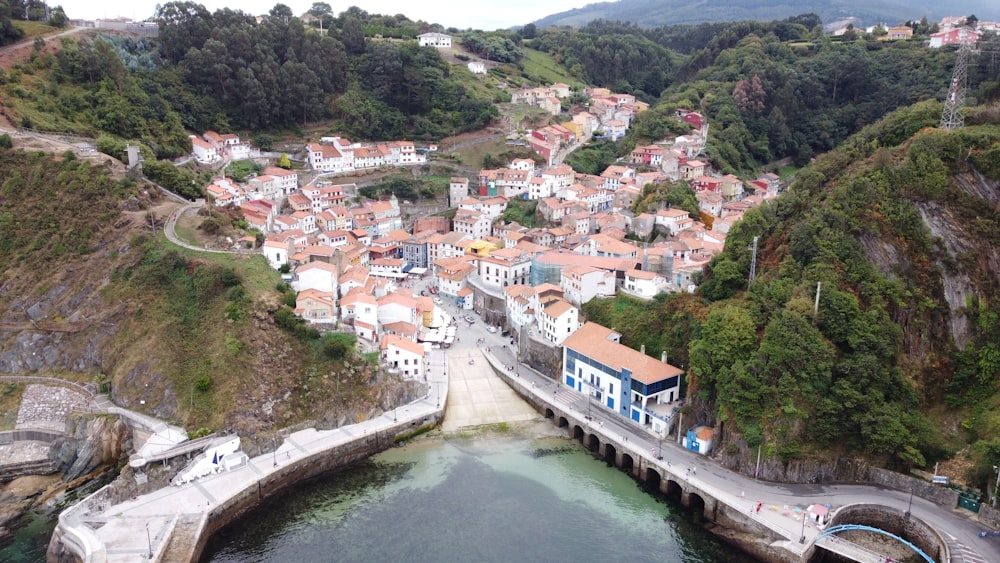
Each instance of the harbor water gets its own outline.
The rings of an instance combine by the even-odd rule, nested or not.
[[[405,561],[418,562],[455,561],[592,561],[639,560],[701,563],[753,561],[694,522],[695,516],[641,486],[629,476],[593,456],[576,442],[557,436],[532,437],[520,430],[472,436],[428,437],[293,488],[225,528],[210,540],[202,560],[208,562]]]

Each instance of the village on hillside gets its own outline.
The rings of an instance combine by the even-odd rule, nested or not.
[[[272,166],[243,183],[220,175],[205,190],[215,206],[237,208],[248,225],[264,234],[261,252],[297,292],[295,313],[318,328],[352,332],[366,347],[379,349],[383,360],[404,378],[424,378],[430,348],[450,346],[458,336],[457,325],[480,321],[509,339],[512,347],[548,349],[550,357],[581,356],[605,347],[586,342],[595,338],[615,340],[614,355],[635,360],[637,373],[659,373],[667,379],[649,383],[656,393],[642,397],[635,415],[652,429],[665,429],[680,397],[680,369],[635,351],[620,344],[610,329],[581,322],[580,306],[594,298],[608,298],[620,293],[648,301],[663,293],[693,291],[702,268],[724,248],[727,231],[751,209],[779,195],[782,183],[774,173],[748,181],[715,172],[700,158],[710,125],[700,112],[681,110],[673,118],[690,128],[686,134],[635,149],[599,175],[577,174],[569,165],[553,162],[556,156],[595,138],[620,139],[645,105],[631,96],[594,88],[585,92],[592,103],[567,121],[525,133],[529,146],[541,159],[516,158],[505,168],[481,169],[476,177],[452,177],[446,197],[454,218],[442,214],[416,218],[407,231],[397,197],[376,201],[362,197],[355,184],[333,184],[329,176],[363,169],[422,165],[437,146],[419,147],[406,140],[365,144],[329,136],[307,146],[304,160],[319,179],[301,186],[296,171]],[[632,210],[648,185],[684,181],[694,189],[700,213],[664,206],[636,215]],[[257,153],[234,135],[209,132],[193,140],[196,159],[210,164]],[[539,106],[557,116],[570,88],[563,84],[514,92],[513,103]],[[535,200],[537,226],[527,226],[501,219],[512,200]],[[608,394],[615,384],[608,379],[592,392]]]

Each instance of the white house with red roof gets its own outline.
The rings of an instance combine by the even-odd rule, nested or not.
[[[418,301],[409,290],[401,290],[389,294],[383,297],[378,300],[378,319],[379,323],[384,324],[401,321],[413,324],[422,324],[422,314],[418,312]]]
[[[424,346],[402,336],[391,334],[387,334],[382,337],[380,345],[380,356],[382,361],[389,369],[398,371],[406,378],[420,378],[424,376],[424,360],[425,350]]]
[[[685,210],[676,208],[662,209],[658,210],[655,216],[655,224],[668,229],[671,235],[675,235],[680,231],[691,228],[694,224],[694,220],[690,218],[689,212]]]
[[[313,289],[324,292],[336,293],[339,289],[338,284],[338,268],[334,265],[320,261],[314,261],[297,267],[295,273],[295,280],[293,284],[294,288],[298,291],[302,291],[308,289]]]
[[[616,290],[616,279],[615,272],[582,264],[563,267],[560,274],[560,285],[563,290],[566,300],[575,305],[581,305],[596,297],[614,297]]]
[[[341,310],[340,311],[342,320],[347,324],[354,327],[357,335],[373,342],[377,336],[378,314],[378,306],[375,297],[365,291],[364,287],[354,287],[343,296],[340,301]]]
[[[538,326],[542,339],[555,345],[561,345],[565,339],[580,327],[578,309],[564,299],[554,299],[546,304],[536,316]]]
[[[564,340],[561,384],[589,397],[605,408],[662,434],[674,411],[670,404],[679,399],[683,370],[667,363],[664,358],[659,360],[621,344],[621,334],[593,322],[588,322]]]
[[[202,164],[211,164],[221,161],[221,156],[218,150],[209,143],[193,135],[189,135],[192,145],[193,154],[196,161]]]
[[[320,323],[332,323],[336,321],[336,295],[332,292],[322,291],[315,289],[307,289],[298,292],[296,296],[296,304],[294,313],[309,322]]]
[[[487,256],[479,257],[479,275],[484,284],[496,287],[505,287],[509,285],[527,284],[530,272],[531,256],[519,248],[504,248],[492,252]]]
[[[263,174],[273,177],[276,181],[282,194],[287,196],[299,190],[297,172],[277,167],[264,167]]]
[[[621,286],[623,290],[631,295],[644,299],[651,299],[661,293],[667,293],[669,281],[665,275],[656,272],[639,270],[632,270],[625,273],[624,281]]]

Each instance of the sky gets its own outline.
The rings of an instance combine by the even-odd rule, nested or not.
[[[354,2],[340,2],[333,0],[323,0],[333,7],[334,13],[340,13],[353,4],[370,13],[394,15],[402,13],[412,20],[422,20],[460,29],[471,28],[489,30],[522,25],[552,14],[593,3],[597,0],[435,0],[421,2],[410,0],[382,0],[376,3]],[[158,3],[167,3],[163,0],[49,0],[49,5],[61,5],[70,19],[88,19],[126,17],[136,20],[148,19],[155,11]],[[217,9],[227,7],[257,15],[267,13],[278,1],[272,0],[196,0],[212,13]],[[290,7],[295,15],[301,15],[312,6],[313,0],[287,0],[282,3]]]

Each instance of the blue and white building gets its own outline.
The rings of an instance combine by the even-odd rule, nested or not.
[[[563,365],[562,384],[589,396],[591,400],[662,435],[666,433],[669,422],[679,406],[676,402],[680,399],[680,384],[683,373],[681,369],[646,355],[643,351],[637,351],[620,344],[620,333],[589,321],[563,342]]]

